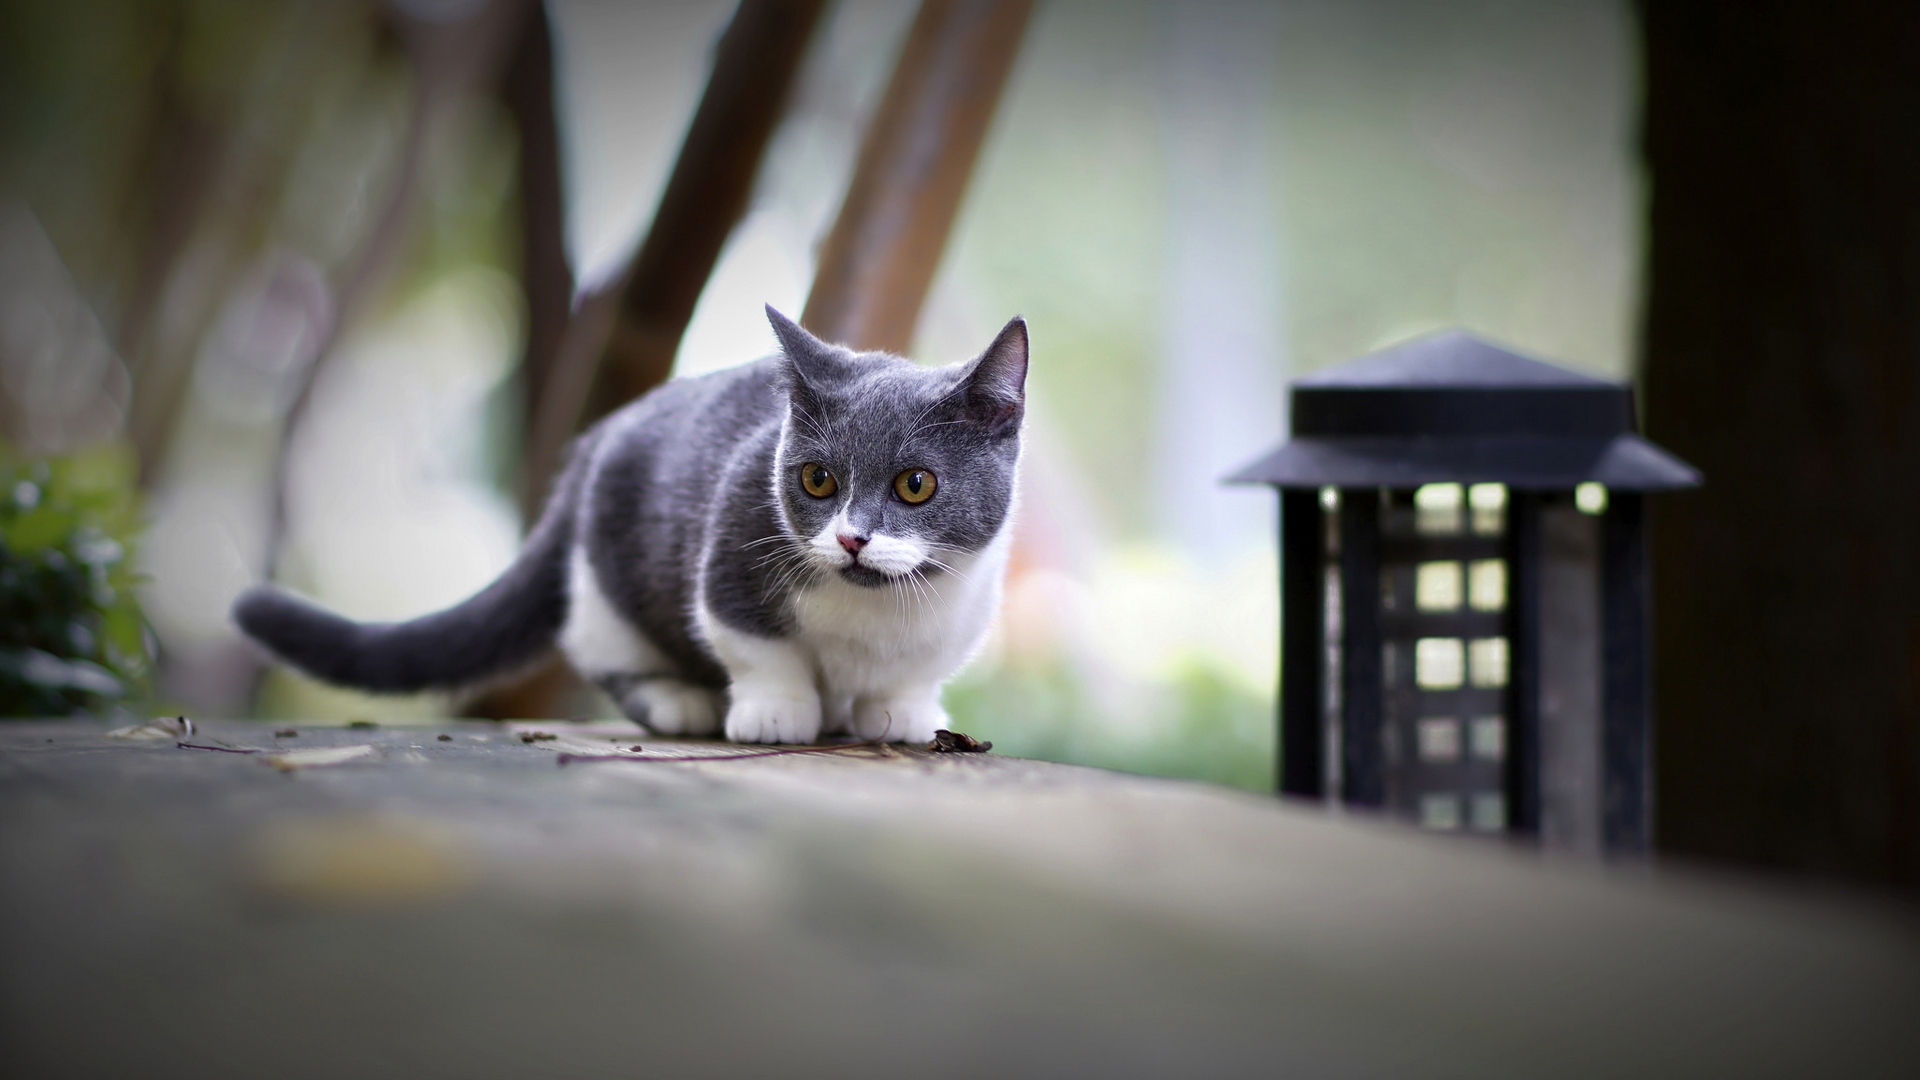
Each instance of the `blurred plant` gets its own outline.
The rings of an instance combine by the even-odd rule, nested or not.
[[[125,712],[127,703],[145,696],[154,645],[132,590],[140,580],[133,568],[131,545],[138,530],[134,458],[126,446],[112,443],[55,458],[29,459],[0,442],[0,716],[44,716]]]
[[[973,668],[947,687],[944,700],[955,729],[992,741],[999,753],[1088,765],[1138,773],[1194,779],[1263,792],[1274,789],[1274,727],[1271,701],[1248,690],[1203,657],[1180,661],[1164,682],[1136,687],[1125,694],[1132,704],[1102,703],[1075,668],[1060,662]]]

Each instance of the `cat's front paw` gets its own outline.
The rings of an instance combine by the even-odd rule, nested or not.
[[[712,690],[675,679],[656,677],[639,683],[621,700],[622,711],[655,732],[666,735],[711,736],[720,726],[720,696]]]
[[[818,737],[821,724],[821,706],[817,696],[741,694],[736,690],[736,697],[726,714],[725,731],[728,740],[744,743],[813,743]]]
[[[855,729],[862,739],[920,744],[932,742],[936,730],[949,727],[948,715],[935,697],[928,696],[862,700],[855,711]]]

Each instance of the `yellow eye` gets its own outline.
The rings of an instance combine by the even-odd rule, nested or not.
[[[827,498],[837,491],[837,480],[827,468],[819,463],[809,462],[801,466],[800,476],[803,487],[808,494],[817,498]]]
[[[894,480],[894,492],[904,501],[910,504],[923,503],[932,497],[937,486],[934,474],[926,469],[910,469],[899,474]]]

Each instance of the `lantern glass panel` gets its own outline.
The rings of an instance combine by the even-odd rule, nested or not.
[[[1505,511],[1507,503],[1507,489],[1505,485],[1496,483],[1473,484],[1468,490],[1468,500],[1472,514],[1472,531],[1479,536],[1497,536],[1503,533],[1505,526]]]
[[[1462,606],[1465,591],[1463,565],[1455,561],[1435,561],[1418,564],[1416,581],[1416,607],[1422,611],[1433,612],[1456,611]]]
[[[1467,591],[1470,605],[1475,611],[1490,612],[1504,611],[1507,601],[1507,577],[1505,559],[1476,559],[1467,565]]]
[[[1422,718],[1419,723],[1419,756],[1422,761],[1435,762],[1448,762],[1457,761],[1461,755],[1460,723],[1453,717]]]
[[[1457,830],[1461,824],[1460,796],[1449,793],[1423,795],[1420,801],[1420,821],[1423,827],[1444,831]]]
[[[1422,535],[1435,536],[1458,535],[1463,529],[1464,490],[1460,484],[1443,483],[1424,485],[1416,490],[1414,500],[1416,511],[1416,531]]]
[[[1459,688],[1465,681],[1466,666],[1464,644],[1460,639],[1446,638],[1422,638],[1415,643],[1415,681],[1422,690],[1447,690]]]
[[[1504,794],[1498,792],[1484,792],[1473,796],[1471,804],[1470,821],[1472,829],[1483,832],[1497,832],[1505,829],[1507,819]]]
[[[1504,718],[1497,716],[1486,716],[1473,719],[1470,726],[1470,753],[1473,758],[1484,761],[1497,762],[1504,760],[1505,730]]]
[[[1469,672],[1472,684],[1477,687],[1504,687],[1508,681],[1509,664],[1507,639],[1503,637],[1491,637],[1472,640],[1467,647]]]

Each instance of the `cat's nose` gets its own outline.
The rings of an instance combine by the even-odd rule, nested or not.
[[[848,553],[856,555],[868,544],[868,538],[849,534],[840,534],[837,538],[839,543]]]

